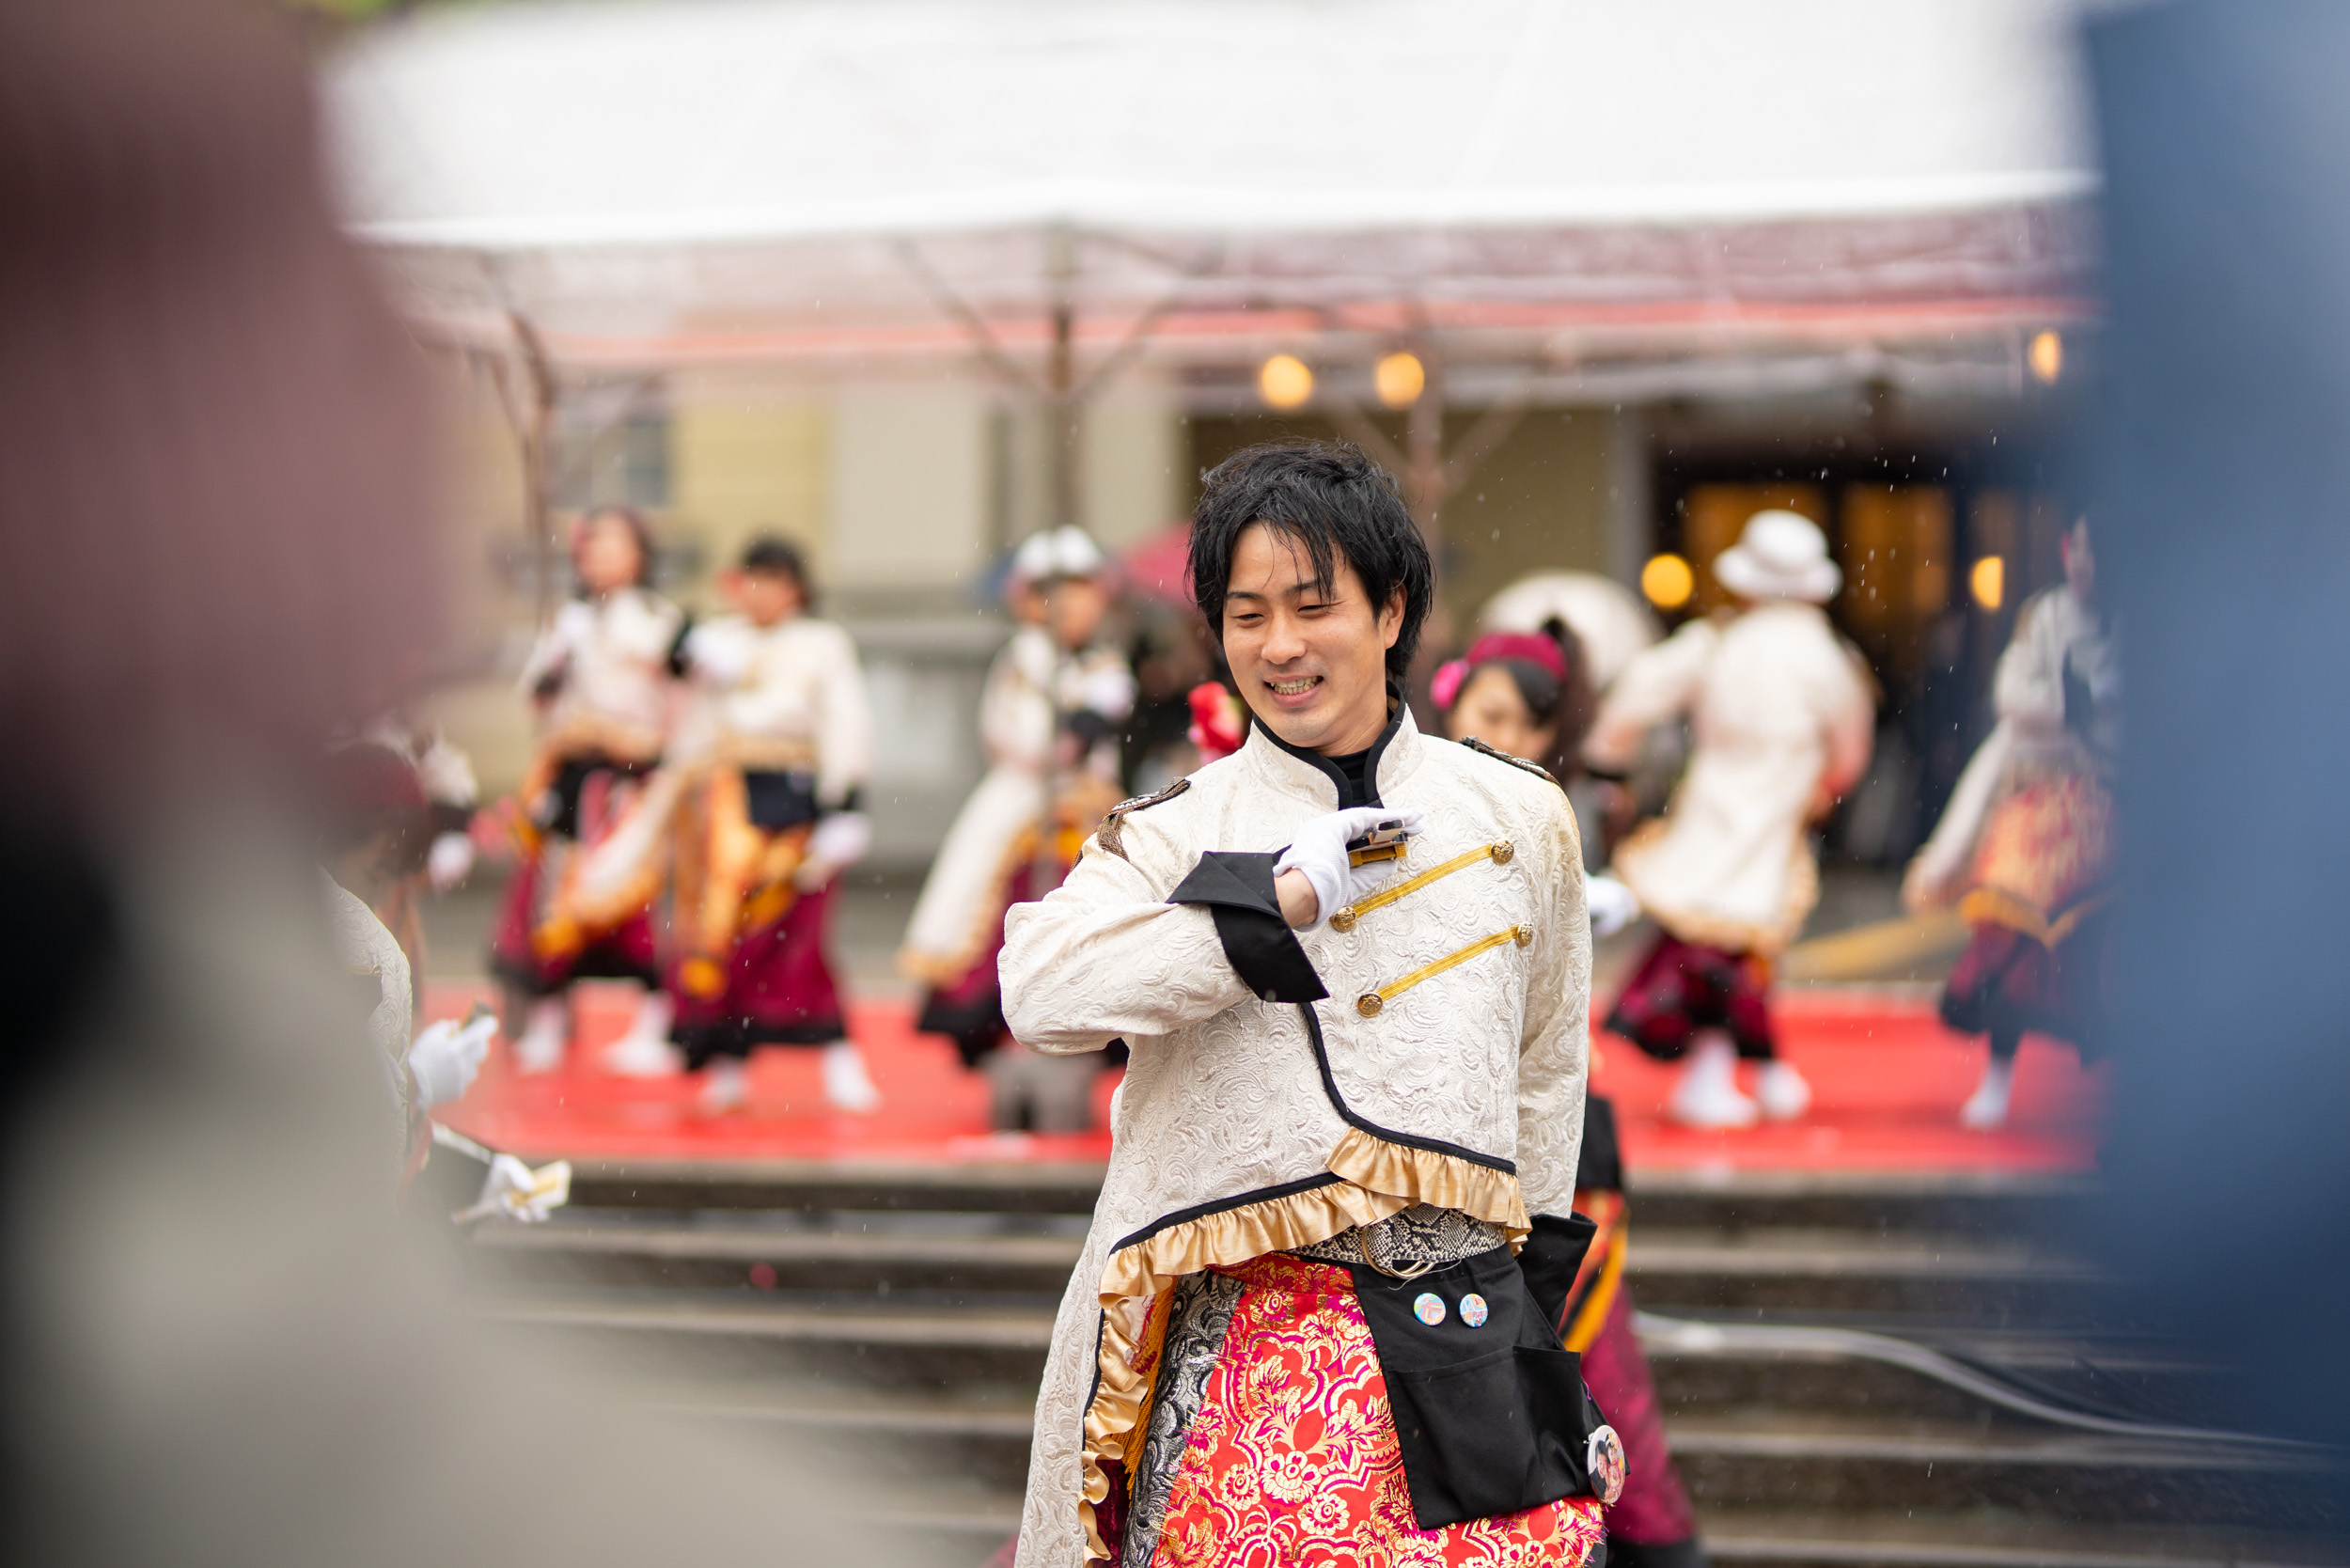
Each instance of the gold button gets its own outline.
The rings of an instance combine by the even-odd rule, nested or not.
[[[1529,927],[1523,926],[1512,927],[1513,939],[1518,946],[1523,947],[1530,945],[1534,934]]]
[[[1355,926],[1358,917],[1352,905],[1341,908],[1332,915],[1328,922],[1333,929],[1342,932],[1350,931]]]
[[[1508,865],[1514,857],[1514,847],[1511,841],[1506,839],[1497,841],[1492,846],[1491,858],[1496,865]]]
[[[1376,992],[1361,995],[1356,1003],[1358,1012],[1365,1017],[1376,1017],[1384,1009],[1384,1000]]]

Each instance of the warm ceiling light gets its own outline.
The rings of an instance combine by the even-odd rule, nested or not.
[[[2004,596],[2004,560],[1999,556],[1987,556],[1978,559],[1973,565],[1969,574],[1969,591],[1975,603],[1985,611],[1996,612],[2001,607]]]
[[[1422,363],[1409,352],[1399,352],[1386,356],[1377,362],[1374,371],[1374,388],[1381,402],[1390,408],[1403,408],[1417,401],[1425,388],[1426,375]]]
[[[1306,364],[1292,355],[1281,353],[1268,358],[1261,367],[1258,378],[1259,391],[1264,401],[1276,409],[1287,410],[1300,407],[1311,397],[1314,384],[1313,373]]]
[[[1694,572],[1689,563],[1678,554],[1662,553],[1651,557],[1642,568],[1639,580],[1642,592],[1649,601],[1662,609],[1669,610],[1678,608],[1689,600],[1695,588]]]
[[[2032,373],[2041,384],[2052,385],[2059,380],[2062,370],[2064,347],[2060,335],[2053,330],[2043,330],[2030,338],[2027,352],[2027,359]]]

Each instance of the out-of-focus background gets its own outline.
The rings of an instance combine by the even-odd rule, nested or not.
[[[2095,359],[2091,160],[2068,7],[2044,3],[1560,6],[604,3],[409,6],[335,39],[322,69],[346,209],[457,392],[463,679],[437,705],[494,792],[522,775],[528,716],[510,696],[550,567],[521,466],[525,438],[543,440],[550,514],[626,502],[657,519],[666,592],[711,608],[713,572],[762,528],[800,542],[869,665],[880,734],[873,866],[918,872],[982,765],[969,713],[1006,624],[991,592],[1009,546],[1047,523],[1078,520],[1113,552],[1145,550],[1187,514],[1201,472],[1239,446],[1278,434],[1360,438],[1431,496],[1453,626],[1528,572],[1590,570],[1636,588],[1656,556],[1685,560],[1695,588],[1657,605],[1668,624],[1725,603],[1708,567],[1762,506],[1787,505],[1826,526],[1845,581],[1833,616],[1866,651],[1887,698],[1875,772],[1829,836],[1839,861],[1897,869],[1919,843],[1989,718],[1982,694],[2019,604],[2058,576],[2056,536],[2079,508],[2055,461]],[[1402,351],[1422,371],[1382,385],[1377,363]]]
[[[2149,1294],[2146,1279],[2195,1268],[2232,1157],[2203,1149],[2191,1105],[2169,1198],[2215,1172],[2199,1234],[2171,1245],[2137,1211],[2134,1276],[2098,1251],[2116,1108],[2143,1114],[2164,1029],[2142,970],[2115,969],[2107,925],[2156,914],[2183,930],[2232,893],[2206,889],[2186,912],[2114,898],[2109,713],[2131,635],[2113,588],[2187,535],[2148,478],[2199,447],[2200,422],[2234,429],[2225,399],[2119,444],[2093,64],[2138,94],[2106,133],[2152,138],[2165,84],[2204,55],[2090,0],[251,0],[308,70],[326,201],[403,333],[438,445],[403,436],[398,477],[445,629],[399,717],[417,743],[436,733],[473,775],[471,871],[408,869],[415,903],[378,903],[416,964],[415,1024],[507,1006],[507,1036],[409,1133],[442,1140],[408,1189],[484,1339],[355,1232],[288,1285],[246,1290],[322,1228],[342,1189],[286,1175],[349,1152],[363,1094],[332,1120],[187,1113],[148,1072],[150,1118],[212,1165],[79,1084],[70,1116],[28,1156],[14,1238],[76,1363],[27,1410],[88,1415],[59,1450],[75,1486],[161,1433],[213,1462],[247,1385],[284,1397],[246,1424],[282,1446],[204,1466],[163,1467],[202,1517],[215,1497],[266,1497],[306,1433],[365,1430],[336,1455],[415,1502],[382,1548],[644,1556],[693,1520],[678,1556],[842,1548],[958,1568],[1010,1561],[1054,1309],[1084,1238],[1109,1154],[1116,1076],[1024,1078],[1035,1058],[981,1037],[976,1068],[925,1009],[908,925],[959,812],[988,776],[991,675],[1043,530],[1085,529],[1107,559],[1060,573],[1112,590],[1097,644],[1136,697],[1099,753],[1120,793],[1141,793],[1197,765],[1206,744],[1188,703],[1216,675],[1185,581],[1186,523],[1204,474],[1243,447],[1281,436],[1351,441],[1394,474],[1434,550],[1439,601],[1408,696],[1432,728],[1440,666],[1529,603],[1614,607],[1573,625],[1601,701],[1637,649],[1741,604],[1716,572],[1752,518],[1773,510],[1809,520],[1838,585],[1821,607],[1867,670],[1870,757],[1795,839],[1817,855],[1821,894],[1785,950],[1735,951],[1740,982],[1766,998],[1803,1099],[1693,1115],[1690,1061],[1655,1059],[1602,1025],[1661,948],[1646,919],[1599,943],[1591,1084],[1612,1105],[1637,1217],[1622,1257],[1624,1336],[1695,1514],[1620,1521],[1618,1568],[1722,1563],[1893,1568],[2343,1561],[2345,1471],[2336,1450],[2249,1434],[2279,1410],[2277,1364],[2334,1364],[2310,1312],[2271,1325],[2267,1400],[2246,1390],[2224,1284]],[[726,607],[729,569],[756,539],[793,545],[861,663],[873,722],[870,853],[838,878],[827,943],[848,1045],[759,1050],[714,1101],[714,1077],[663,1056],[667,1002],[629,980],[501,995],[493,933],[528,929],[540,889],[518,893],[513,855],[553,826],[548,758],[527,687],[580,584],[574,531],[602,511],[639,514],[651,541],[650,587],[706,620]],[[219,949],[125,940],[165,986],[122,1029],[153,1047],[252,1035],[298,1057],[323,996],[263,1014],[273,954],[314,914],[232,833],[116,833],[102,872],[145,932],[204,931],[225,908]],[[1945,813],[1982,821],[2063,772],[2070,806],[2004,841],[2033,870],[2087,867],[2054,901],[1996,917],[1951,897],[1904,898]],[[1571,779],[1595,872],[1638,819],[1668,820],[1707,722],[1654,725],[1622,767]],[[295,385],[256,427],[348,478],[305,416],[387,418],[351,388],[223,372],[212,406]],[[292,534],[216,557],[257,602],[339,617]],[[318,1330],[321,1365],[390,1323],[371,1378],[431,1365],[405,1403],[371,1380],[308,1384],[273,1309]],[[2284,1205],[2230,1251],[2253,1284],[2328,1222]],[[2217,867],[2246,805],[2201,792],[2188,849]],[[381,1500],[356,1484],[290,1518],[332,1532]],[[2127,1031],[2065,1009],[2136,973]],[[2143,257],[2168,253],[2142,203],[2182,176],[2131,165]],[[2048,745],[2016,765],[2023,649]],[[134,1148],[85,1182],[72,1139],[108,1129]],[[210,1316],[167,1309],[170,1280],[226,1281]],[[2138,277],[2134,321],[2165,323],[2173,283]],[[252,512],[282,524],[334,491],[272,492]],[[2281,1089],[2214,1141],[2255,1145]],[[2132,517],[2112,517],[2111,464],[2136,463]],[[494,1449],[516,1464],[512,1497],[485,1486]],[[1950,998],[2010,1004],[1980,1027]]]

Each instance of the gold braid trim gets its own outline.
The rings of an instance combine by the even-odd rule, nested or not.
[[[1389,1143],[1351,1128],[1328,1159],[1326,1168],[1345,1181],[1212,1213],[1170,1227],[1112,1253],[1097,1293],[1103,1314],[1096,1388],[1084,1419],[1080,1510],[1090,1560],[1106,1561],[1110,1555],[1096,1524],[1096,1506],[1108,1497],[1107,1462],[1118,1461],[1130,1485],[1137,1471],[1172,1287],[1183,1276],[1309,1245],[1354,1227],[1372,1225],[1417,1203],[1453,1208],[1505,1228],[1514,1247],[1531,1229],[1515,1177],[1451,1156]]]
[[[1994,886],[1980,886],[1966,894],[1957,908],[1961,917],[1972,924],[1989,924],[2008,928],[2031,937],[2051,949],[2060,944],[2080,923],[2110,901],[2110,889],[2094,893],[2050,917],[2049,914],[2024,898]]]

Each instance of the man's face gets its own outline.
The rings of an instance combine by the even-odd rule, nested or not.
[[[1400,588],[1384,606],[1373,606],[1352,565],[1341,557],[1327,592],[1315,588],[1310,558],[1296,541],[1262,524],[1251,524],[1237,541],[1223,612],[1222,636],[1226,656],[1245,701],[1281,739],[1300,748],[1338,756],[1370,747],[1387,722],[1385,655],[1400,635],[1405,601]]]

